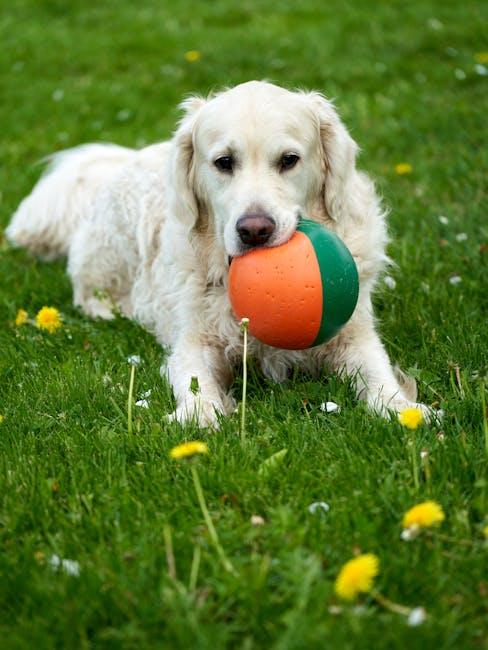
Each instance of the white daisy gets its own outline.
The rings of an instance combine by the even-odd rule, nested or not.
[[[263,517],[259,515],[252,515],[250,519],[250,523],[255,526],[261,526],[265,524],[265,521]]]
[[[426,619],[426,610],[422,607],[417,607],[412,609],[408,617],[407,622],[408,625],[413,627],[421,625]]]
[[[323,412],[332,413],[336,412],[339,413],[341,409],[341,407],[337,404],[336,403],[331,401],[328,401],[320,404],[320,408]]]
[[[310,514],[314,514],[319,510],[325,513],[329,512],[330,508],[329,504],[325,502],[321,501],[317,502],[313,502],[308,506],[308,510]]]
[[[78,577],[80,573],[80,566],[78,562],[73,560],[62,558],[55,554],[54,554],[49,558],[48,562],[51,567],[56,570],[62,569],[66,574],[76,577]]]

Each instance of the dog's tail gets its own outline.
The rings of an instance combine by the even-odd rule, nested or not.
[[[90,216],[99,190],[114,174],[119,167],[135,154],[133,150],[109,144],[88,144],[60,152],[48,157],[49,164],[46,170],[32,191],[21,203],[14,215],[5,233],[8,239],[13,245],[27,248],[32,252],[50,260],[66,254],[75,230],[80,222]]]

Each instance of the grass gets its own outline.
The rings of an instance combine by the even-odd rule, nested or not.
[[[369,415],[346,383],[325,374],[319,382],[298,374],[286,386],[269,385],[250,364],[245,443],[239,438],[239,415],[224,421],[220,431],[212,434],[166,424],[163,415],[172,409],[172,397],[158,370],[163,353],[148,334],[122,318],[110,323],[89,321],[73,308],[63,263],[46,265],[0,242],[0,414],[0,631],[3,648],[393,648],[480,648],[486,631],[486,549],[481,528],[487,523],[487,446],[486,207],[482,203],[486,156],[484,96],[487,78],[475,66],[475,54],[488,50],[485,38],[486,6],[467,0],[362,3],[357,0],[225,3],[118,1],[15,0],[2,14],[0,222],[3,226],[40,173],[35,161],[53,150],[96,139],[137,146],[169,137],[176,119],[176,103],[189,91],[203,92],[252,78],[268,78],[288,86],[315,87],[336,98],[341,114],[362,147],[361,165],[373,175],[392,210],[390,220],[395,291],[382,284],[375,299],[382,335],[391,356],[417,376],[422,399],[447,411],[442,428],[424,426],[413,433]],[[430,617],[417,629],[366,597],[336,615],[333,582],[340,567],[358,551],[377,553],[382,564],[376,587],[386,597],[407,606],[425,606]],[[190,467],[168,459],[169,450],[184,439],[205,439],[211,451],[199,464],[200,483],[220,541],[237,574],[225,571],[212,545],[194,489]],[[432,498],[442,504],[447,516],[439,532],[407,544],[399,539],[402,513],[415,503]],[[59,307],[66,323],[57,335],[11,324],[19,307],[33,315],[45,304]],[[149,410],[134,407],[132,435],[126,428],[131,353],[143,358],[135,373],[134,396],[152,388]],[[53,571],[48,560],[54,554],[80,562],[80,577]],[[324,414],[319,407],[327,399],[341,404],[341,413]],[[397,176],[393,167],[402,161],[412,165],[412,174]],[[330,512],[307,512],[313,501],[327,501]],[[260,472],[264,460],[285,448],[286,454]],[[201,60],[187,63],[184,52],[197,49]],[[421,462],[420,451],[429,451],[429,472]],[[251,525],[251,515],[263,516],[264,526]],[[451,275],[461,276],[461,284],[449,284]],[[240,396],[243,385],[238,377],[234,392]]]

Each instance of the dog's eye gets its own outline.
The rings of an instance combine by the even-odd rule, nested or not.
[[[299,160],[299,155],[288,153],[283,155],[280,161],[280,167],[281,171],[285,171],[291,169],[296,165]]]
[[[230,173],[233,171],[234,163],[232,156],[221,156],[214,161],[214,165],[216,166],[219,171],[224,172]]]

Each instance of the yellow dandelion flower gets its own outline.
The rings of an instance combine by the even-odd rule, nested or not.
[[[186,61],[192,63],[196,62],[200,60],[202,56],[201,52],[197,50],[190,50],[185,53],[185,57]]]
[[[370,592],[373,586],[373,581],[379,572],[379,560],[377,556],[373,554],[362,554],[346,563],[341,569],[335,581],[335,592],[341,598],[347,600],[352,600],[361,592],[366,593]]]
[[[17,314],[14,322],[17,327],[24,325],[27,321],[28,315],[27,311],[23,309],[18,309]]]
[[[488,538],[488,525],[483,528],[483,533],[486,538]]]
[[[38,313],[36,316],[36,320],[37,326],[41,329],[47,330],[49,333],[53,333],[62,326],[61,318],[60,313],[56,308],[44,306]]]
[[[0,424],[2,424],[4,420],[4,416],[0,414]]]
[[[415,506],[410,509],[404,514],[403,521],[403,529],[429,527],[440,523],[445,519],[445,515],[440,505],[434,501],[426,501]]]
[[[395,165],[395,171],[398,175],[402,175],[409,174],[411,173],[413,169],[411,164],[407,163],[399,163]]]
[[[484,51],[485,52],[479,52],[474,54],[474,59],[477,63],[481,64],[485,64],[488,63],[488,52]]]
[[[420,425],[421,425],[424,419],[421,409],[413,407],[414,408],[407,408],[400,412],[398,416],[399,422],[404,426],[410,429],[414,430]]]
[[[202,442],[198,441],[189,441],[191,442],[186,442],[172,448],[170,452],[170,457],[174,459],[178,459],[189,458],[197,454],[208,454],[208,448],[206,444]]]

